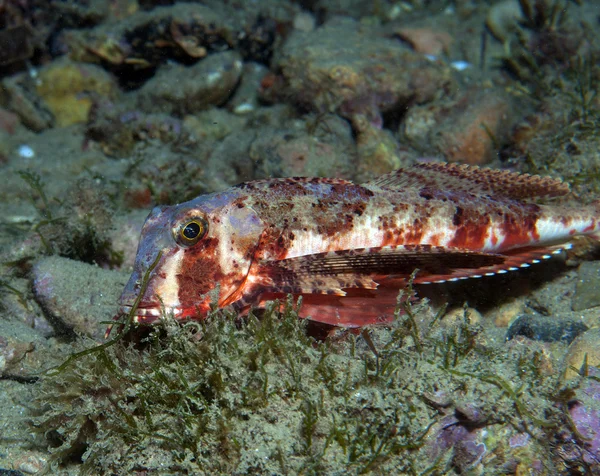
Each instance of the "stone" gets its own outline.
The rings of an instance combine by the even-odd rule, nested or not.
[[[399,41],[382,36],[380,29],[361,24],[348,18],[335,18],[309,33],[294,31],[274,61],[284,78],[283,95],[318,112],[336,112],[349,119],[358,114],[367,116],[375,123],[382,123],[381,113],[401,107],[405,108],[408,103],[424,103],[444,94],[452,83],[450,70],[445,66],[433,62],[413,51]]]
[[[118,97],[119,90],[115,80],[111,75],[99,66],[74,62],[63,58],[40,70],[39,77],[36,87],[37,92],[52,113],[56,121],[56,125],[60,127],[80,123],[87,123],[92,105],[100,99],[108,99],[113,100]]]
[[[213,54],[191,66],[173,64],[162,66],[154,77],[145,83],[138,93],[138,104],[141,109],[148,112],[159,112],[179,116],[194,113],[211,107],[220,105],[230,97],[235,89],[240,79],[242,71],[242,60],[238,53],[227,51],[226,52]]]
[[[567,343],[571,343],[575,338],[589,329],[584,323],[573,319],[564,319],[548,316],[525,314],[515,319],[507,330],[506,339],[510,340],[518,336],[522,336],[534,340],[546,342],[554,342],[559,341]]]
[[[37,301],[58,333],[68,334],[73,333],[86,335],[102,341],[106,327],[100,322],[111,320],[116,313],[118,299],[129,277],[129,273],[121,273],[103,269],[93,265],[56,256],[39,259],[32,269],[34,294]]]
[[[589,262],[583,262],[578,269],[578,279],[572,301],[572,310],[579,311],[600,305],[600,294],[599,290],[600,284],[600,261],[591,261]]]

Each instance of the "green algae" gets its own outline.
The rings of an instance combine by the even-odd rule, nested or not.
[[[30,169],[18,171],[19,175],[27,184],[31,190],[30,198],[40,217],[31,225],[31,231],[38,235],[41,245],[41,254],[57,255],[88,263],[104,264],[111,268],[119,267],[123,263],[124,253],[114,249],[108,234],[111,225],[114,208],[102,190],[93,181],[82,179],[77,182],[65,200],[60,200],[55,197],[49,197],[45,191],[45,184],[38,173]]]
[[[470,323],[466,312],[463,321],[448,329],[436,325],[440,318],[425,305],[400,304],[397,319],[389,328],[370,328],[366,337],[348,332],[323,341],[315,340],[307,333],[307,322],[298,318],[298,304],[289,299],[281,312],[275,302],[259,317],[252,315],[242,320],[233,312],[213,311],[205,321],[180,324],[167,315],[152,329],[126,331],[105,345],[78,354],[55,371],[42,377],[37,389],[38,414],[33,425],[51,447],[53,470],[75,465],[85,474],[122,474],[136,470],[191,474],[228,473],[310,474],[327,473],[376,474],[386,472],[413,474],[453,474],[466,468],[457,466],[453,448],[441,450],[435,446],[445,420],[466,405],[474,405],[483,416],[465,424],[486,430],[486,470],[500,470],[514,458],[522,462],[541,454],[545,468],[556,468],[547,434],[549,421],[554,432],[563,411],[552,406],[557,377],[540,374],[522,363],[534,361],[535,350],[522,346],[509,351],[486,340],[481,328]],[[506,448],[505,439],[524,430],[533,437],[528,448],[515,457]],[[448,402],[440,404],[431,395],[444,395]],[[410,313],[400,312],[403,305]]]

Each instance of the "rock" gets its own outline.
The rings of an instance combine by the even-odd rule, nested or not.
[[[117,214],[112,218],[113,226],[108,232],[108,236],[114,250],[123,253],[123,261],[120,268],[128,272],[132,269],[134,264],[142,227],[149,213],[148,209],[144,210],[134,210],[124,214]]]
[[[188,62],[193,58],[201,58],[213,51],[222,51],[229,47],[229,38],[233,34],[223,26],[224,22],[222,16],[210,8],[202,5],[186,3],[181,3],[171,6],[158,7],[148,11],[139,11],[117,22],[104,23],[90,30],[74,30],[63,33],[63,40],[68,49],[72,58],[78,61],[102,63],[108,67],[134,72],[153,67],[164,63],[169,59],[177,61]]]
[[[359,131],[356,141],[359,158],[358,167],[358,176],[360,181],[366,181],[397,169],[404,165],[400,152],[398,143],[389,130],[379,128],[369,122],[366,117],[357,115],[353,121],[354,128]]]
[[[424,103],[444,94],[451,84],[451,74],[447,67],[434,63],[409,49],[399,41],[383,37],[378,29],[360,24],[348,18],[334,18],[312,32],[293,32],[274,61],[281,72],[284,82],[282,93],[286,98],[289,93],[295,102],[305,105],[316,111],[336,112],[350,118],[357,114],[365,115],[376,123],[381,123],[381,113],[401,107],[405,108],[408,103]]]
[[[231,133],[240,131],[247,122],[244,116],[240,116],[221,108],[212,107],[212,108],[197,113],[193,115],[188,115],[184,117],[183,126],[193,135],[196,140],[204,142],[207,141],[220,141]]]
[[[36,263],[32,270],[34,294],[37,301],[44,310],[52,324],[59,333],[68,333],[73,332],[86,335],[99,340],[103,338],[106,327],[99,322],[111,320],[117,309],[117,301],[129,277],[129,273],[121,273],[102,269],[96,266],[56,256],[43,258]]]
[[[213,54],[193,65],[188,67],[174,64],[166,65],[159,69],[158,73],[141,88],[138,93],[138,104],[141,109],[150,112],[159,112],[181,116],[222,104],[233,92],[241,76],[242,68],[241,56],[234,52],[226,52]]]
[[[39,72],[39,80],[36,86],[37,92],[55,117],[57,126],[65,126],[78,123],[87,123],[89,114],[92,105],[100,99],[108,99],[113,100],[117,98],[119,92],[116,82],[113,77],[99,66],[87,64],[79,64],[64,58],[50,64]]]
[[[95,109],[94,117],[86,127],[86,134],[88,138],[98,143],[103,153],[111,157],[132,157],[134,149],[142,143],[154,141],[171,144],[186,141],[188,137],[182,127],[182,121],[166,114],[142,112],[139,108],[125,102],[118,104],[110,102],[99,104]]]
[[[598,290],[600,286],[600,261],[592,261],[590,262],[583,262],[578,269],[578,279],[572,301],[572,310],[579,311],[600,305],[600,294]]]
[[[325,114],[323,115],[307,115],[304,120],[291,120],[278,128],[266,127],[258,134],[250,147],[248,154],[254,163],[256,177],[260,178],[290,176],[317,176],[349,178],[355,170],[356,158],[356,152],[351,129],[348,123],[335,115]]]
[[[448,53],[453,41],[452,37],[449,33],[442,31],[438,31],[427,28],[400,28],[395,32],[399,37],[410,44],[414,51],[423,54],[437,56]]]
[[[524,313],[525,309],[525,304],[522,299],[512,299],[501,304],[497,307],[493,309],[488,313],[489,317],[493,320],[496,327],[508,327],[513,320],[519,315]]]
[[[516,318],[507,330],[506,339],[510,340],[518,336],[522,336],[534,340],[546,342],[554,342],[559,341],[567,343],[571,343],[575,338],[587,330],[589,328],[582,322],[569,319],[558,319],[553,317],[537,315],[527,314]]]
[[[250,62],[243,65],[243,74],[240,83],[231,99],[228,103],[228,109],[235,114],[240,115],[244,115],[256,110],[259,104],[258,93],[263,77],[268,73],[268,69],[263,65],[258,63]]]
[[[567,380],[576,377],[586,361],[588,367],[596,366],[600,366],[600,348],[597,343],[600,342],[600,328],[593,328],[580,335],[576,340],[571,343],[564,360],[564,365],[565,369],[564,373],[563,380]]]
[[[0,104],[11,111],[18,115],[24,125],[35,132],[39,132],[54,125],[54,117],[48,106],[44,103],[35,90],[35,82],[29,75],[23,74],[19,74],[3,80],[0,86]]]
[[[518,0],[504,0],[493,5],[488,11],[485,22],[488,29],[496,39],[502,42],[507,41],[510,35],[518,29],[521,22],[526,20]]]
[[[570,400],[567,407],[571,422],[574,428],[561,432],[557,436],[561,443],[556,447],[561,449],[559,455],[563,461],[577,463],[584,461],[589,474],[599,474],[600,468],[600,379],[600,370],[590,366],[588,374],[574,390],[574,396]]]
[[[485,164],[493,159],[497,151],[506,141],[517,116],[515,112],[517,108],[512,97],[499,89],[489,89],[485,90],[470,90],[454,100],[435,106],[424,106],[410,109],[402,126],[402,136],[420,151],[432,156],[442,156],[452,162],[462,162],[475,165]]]
[[[473,308],[468,308],[458,307],[448,311],[440,322],[442,326],[451,328],[452,327],[457,327],[461,325],[465,322],[465,312],[466,312],[468,323],[474,325],[478,325],[482,323],[482,315],[477,309]]]
[[[39,368],[40,364],[40,351],[44,348],[46,343],[44,338],[38,329],[34,329],[30,324],[19,320],[19,316],[14,316],[11,309],[3,309],[2,316],[0,320],[0,376],[8,374],[15,375],[30,375],[32,368]]]
[[[14,113],[4,108],[0,107],[0,134],[6,134],[13,135],[20,121],[18,116]],[[0,154],[3,152],[0,150]],[[0,141],[0,143],[4,141]]]

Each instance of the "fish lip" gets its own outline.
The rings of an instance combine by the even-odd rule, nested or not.
[[[174,317],[177,317],[183,313],[183,310],[178,308],[167,308],[152,306],[145,307],[143,306],[138,306],[135,311],[133,318],[134,322],[146,321],[149,318],[160,318],[164,314],[172,313]],[[120,315],[130,315],[133,306],[124,304],[118,307],[118,311]]]

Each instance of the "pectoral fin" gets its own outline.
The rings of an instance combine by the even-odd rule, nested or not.
[[[427,245],[406,245],[402,246],[391,246],[334,251],[296,257],[275,261],[261,262],[259,275],[263,276],[270,281],[261,283],[274,292],[295,293],[309,293],[345,295],[344,289],[353,288],[374,289],[378,286],[377,277],[388,276],[410,276],[417,268],[420,275],[451,275],[457,269],[475,269],[502,264],[505,258],[500,255]]]

